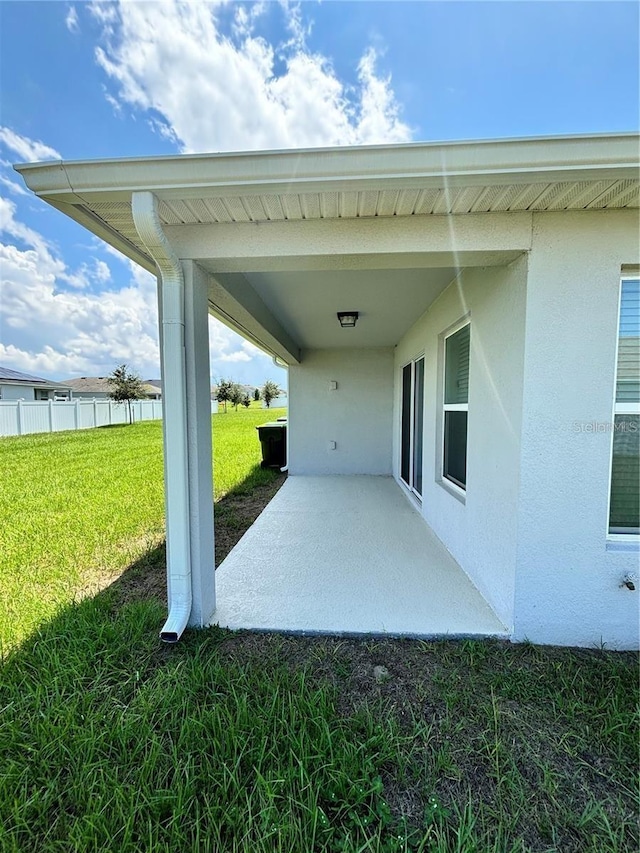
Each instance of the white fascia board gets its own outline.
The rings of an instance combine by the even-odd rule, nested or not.
[[[453,186],[504,183],[637,178],[639,174],[639,135],[624,134],[445,143],[415,143],[400,145],[174,156],[94,161],[58,161],[14,166],[34,193],[49,199],[57,197],[73,204],[85,204],[107,194],[111,201],[128,200],[132,191],[151,190],[161,199],[213,195],[366,189],[370,185],[379,189],[441,185],[445,178]]]

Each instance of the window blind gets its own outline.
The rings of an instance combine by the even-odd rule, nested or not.
[[[624,279],[622,284],[620,311],[618,357],[616,383],[616,402],[640,402],[640,279]]]

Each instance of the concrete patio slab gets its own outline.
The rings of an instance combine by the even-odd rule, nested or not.
[[[507,636],[507,632],[484,599],[391,478],[368,476],[291,476],[216,571],[217,608],[210,623],[234,629],[272,630],[312,633],[409,635],[413,636]]]

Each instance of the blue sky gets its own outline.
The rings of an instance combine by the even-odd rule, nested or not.
[[[278,147],[481,138],[638,130],[639,122],[639,6],[634,2],[386,2],[142,3],[4,2],[0,2],[0,257],[2,276],[0,315],[0,364],[52,378],[107,374],[122,360],[147,378],[159,375],[154,280],[75,224],[26,192],[11,163],[54,157],[76,159]],[[269,377],[283,384],[284,376],[268,358],[212,319],[211,324],[211,375],[259,385]]]

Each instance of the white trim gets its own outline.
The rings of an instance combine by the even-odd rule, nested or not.
[[[634,133],[604,134],[390,145],[183,155],[156,157],[109,159],[98,161],[54,161],[37,164],[20,164],[15,167],[35,193],[76,205],[106,191],[119,190],[124,201],[132,191],[150,190],[163,199],[182,197],[195,191],[213,190],[217,195],[269,193],[281,191],[302,192],[305,187],[314,192],[388,185],[394,188],[432,186],[446,175],[449,186],[456,186],[529,181],[532,177],[539,183],[572,180],[637,179],[638,157],[638,135]]]
[[[467,428],[468,422],[469,402],[465,403],[449,404],[445,403],[446,387],[446,343],[448,339],[467,326],[471,326],[470,311],[465,316],[452,325],[440,335],[441,341],[441,363],[440,367],[441,379],[441,409],[439,413],[440,432],[439,439],[439,453],[436,481],[456,497],[466,497],[467,489],[445,474],[444,470],[445,454],[444,446],[445,440],[445,414],[449,411],[462,411],[467,413]],[[469,374],[470,372],[471,349],[470,345],[469,358]],[[467,462],[468,460],[468,433],[467,435]]]
[[[620,325],[622,302],[622,285],[624,281],[637,281],[640,276],[639,272],[630,272],[628,267],[620,274],[618,292],[617,328],[614,367],[612,423],[614,427],[611,431],[609,457],[608,493],[606,523],[606,542],[631,543],[640,542],[640,533],[627,533],[611,532],[610,520],[613,467],[613,448],[615,433],[615,419],[617,415],[640,415],[640,402],[617,402],[617,393],[618,366],[620,337]]]
[[[626,534],[610,533],[607,537],[607,543],[615,543],[613,542],[622,543],[627,543],[631,545],[636,544],[640,545],[640,534]]]
[[[622,402],[620,403],[615,403],[614,410],[614,415],[640,415],[640,402]],[[616,363],[617,365],[617,358]]]
[[[406,498],[411,502],[411,504],[417,511],[422,512],[422,498],[417,492],[407,485],[400,475],[399,477],[398,475],[397,482]]]
[[[409,478],[413,481],[415,457],[415,386],[416,364],[421,360],[425,362],[424,369],[427,370],[424,350],[400,366],[400,429],[398,479],[401,485],[422,505],[422,497],[413,484],[404,480],[402,476],[402,453],[403,445],[402,422],[404,395],[404,385],[403,381],[404,369],[411,366],[410,398],[410,410],[409,414],[410,422],[409,447]],[[427,372],[423,375],[422,404],[423,428],[421,438],[423,463],[422,480],[424,488],[424,411],[425,403],[424,384]]]

